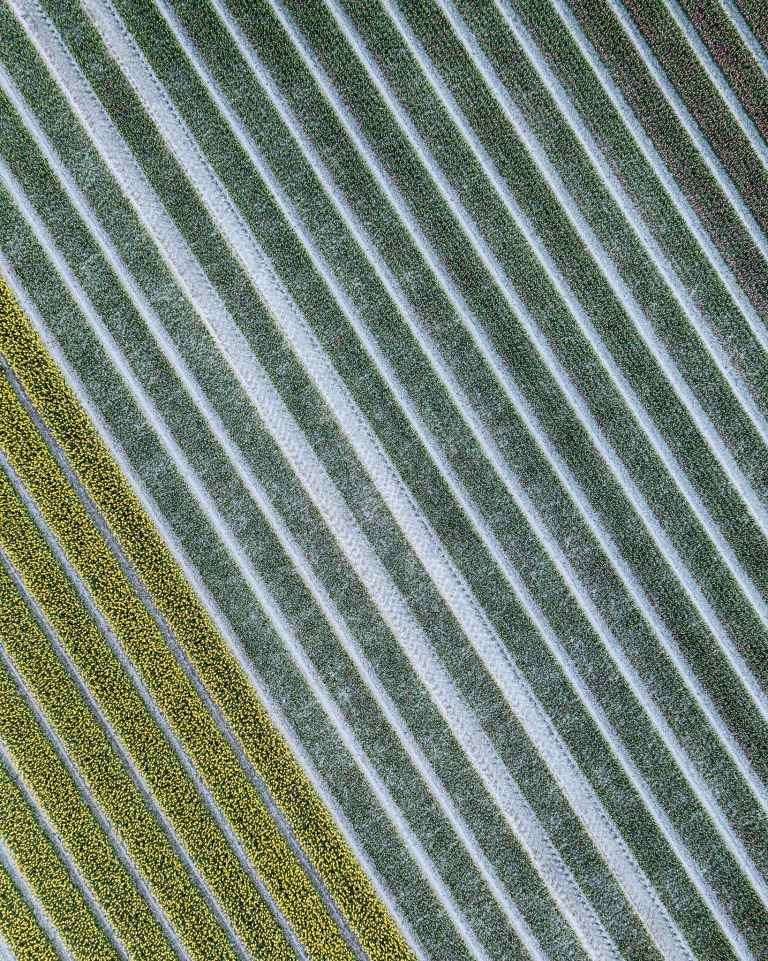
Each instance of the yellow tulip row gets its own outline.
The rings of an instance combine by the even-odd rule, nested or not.
[[[192,957],[204,961],[234,961],[232,949],[166,836],[159,827],[87,704],[5,572],[0,571],[0,628],[7,637],[6,647],[30,692],[66,748],[102,810],[108,818]],[[147,781],[159,796],[169,795],[173,804],[184,812],[183,839],[188,849],[213,876],[212,890],[232,911],[245,935],[254,931],[264,904],[251,893],[239,865],[235,865],[239,883],[226,884],[234,857],[207,814],[184,774],[166,760],[171,752],[125,674],[94,625],[4,476],[0,473],[0,541],[95,697],[108,705],[111,727],[124,745],[132,747],[137,770],[148,771]]]
[[[174,656],[159,628],[125,578],[115,558],[56,463],[7,382],[0,386],[0,402],[3,406],[0,443],[115,634],[137,668],[158,707],[170,723],[298,938],[313,956],[346,961],[353,955],[307,875],[273,822],[258,793]],[[237,707],[241,717],[250,700],[255,706],[264,732],[273,735],[273,744],[258,743],[257,761],[273,766],[271,789],[277,783],[283,795],[294,795],[304,779],[294,761],[286,771],[278,763],[285,758],[293,760],[269,724],[244,675],[238,676],[250,696]],[[179,571],[173,567],[171,585],[177,602],[169,604],[167,594],[158,606],[198,667],[201,653],[214,662],[219,654],[233,661],[217,634],[218,651],[204,650],[209,645],[189,617],[179,618],[178,587],[184,584]],[[81,450],[77,466],[94,461]],[[269,756],[271,747],[282,748],[282,759]],[[382,919],[392,925],[382,908]],[[3,330],[3,344],[10,341]],[[132,496],[126,486],[123,496]],[[325,813],[315,798],[320,813]]]
[[[56,829],[58,835],[78,866],[113,927],[133,958],[149,961],[176,961],[161,927],[140,895],[128,870],[121,862],[91,810],[87,807],[74,782],[5,669],[0,667],[0,700],[4,707],[0,715],[0,738],[20,771],[25,782]]]
[[[225,839],[165,736],[129,677],[83,605],[3,474],[0,479],[0,542],[89,687],[110,724],[130,755],[132,764],[142,776],[250,952],[288,961],[293,954],[259,892]],[[120,778],[114,758],[106,768],[97,766],[97,759],[109,757],[90,753],[85,735],[97,738],[93,717],[88,729],[73,730],[67,743],[109,819],[134,841],[137,863],[165,896],[164,907],[183,926],[193,957],[230,959],[232,955],[220,931],[216,931],[183,869],[177,865],[169,843],[157,829],[150,831],[154,821],[124,772]],[[152,622],[117,570],[110,568],[106,546],[85,516],[57,468],[5,378],[0,378],[0,445],[25,481],[46,471],[56,483],[52,492],[63,512],[83,523],[81,546],[110,576],[105,586],[132,605],[126,608],[114,636],[125,642],[125,621],[143,627]],[[128,631],[128,646],[140,650],[146,673],[154,674],[153,688],[164,688],[164,709],[175,694],[182,698],[180,672],[168,676],[169,660],[154,638]],[[192,736],[206,737],[203,725],[189,726]],[[104,583],[96,593],[108,613]],[[249,805],[249,799],[241,797],[240,804]],[[267,856],[280,857],[273,849]]]
[[[62,940],[77,961],[118,961],[119,955],[97,923],[82,893],[74,883],[53,845],[34,817],[21,791],[4,765],[0,762],[0,835],[32,891],[61,935]]]
[[[12,952],[16,961],[60,961],[48,938],[38,923],[32,911],[16,887],[12,879],[0,864],[0,933]]]
[[[189,584],[35,332],[5,286],[0,281],[0,342],[4,356],[133,566],[153,602],[169,626],[285,816],[295,834],[371,961],[411,961],[413,954],[304,773],[269,718],[247,678]],[[199,754],[196,759],[253,855],[268,851],[258,846],[270,839],[269,854],[258,858],[266,882],[303,942],[319,957],[343,957],[347,951],[325,921],[321,923],[316,896],[303,883],[296,888],[297,871],[284,872],[289,862],[269,831],[262,835],[263,813],[248,791],[239,768],[231,762],[229,750],[213,749],[213,768]],[[60,481],[53,484],[49,466],[42,461],[28,479],[43,510],[86,580],[100,591],[99,605],[117,621],[137,608],[126,598],[118,601],[96,555],[87,557],[94,536],[85,534],[86,524],[74,522],[57,498],[65,495]],[[167,659],[153,625],[148,624],[139,634],[139,646],[147,645],[142,658],[156,678],[165,679],[181,712],[198,719],[190,726],[178,715],[179,733],[191,747],[209,748],[217,742],[206,712],[193,705],[186,679]],[[170,717],[178,713],[158,691],[157,698]],[[125,611],[115,610],[125,601]]]

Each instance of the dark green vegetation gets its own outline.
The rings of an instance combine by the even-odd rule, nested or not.
[[[563,959],[590,954],[562,900],[483,779],[483,760],[461,749],[461,718],[449,718],[404,640],[410,612],[522,794],[610,938],[603,957],[757,958],[768,949],[766,775],[766,363],[760,339],[768,306],[764,256],[607,3],[577,0],[570,7],[675,182],[668,192],[551,3],[521,0],[511,13],[530,35],[529,51],[491,0],[461,0],[455,23],[439,4],[405,0],[394,18],[378,3],[348,0],[338,15],[320,1],[232,3],[230,17],[261,64],[262,84],[213,6],[189,0],[118,2],[115,7],[218,178],[405,485],[424,524],[524,678],[628,848],[620,864],[605,858],[605,824],[584,823],[575,776],[565,784],[517,714],[396,508],[393,493],[360,455],[361,439],[332,413],[308,355],[295,346],[227,238],[213,202],[166,142],[92,19],[72,0],[49,0],[44,7],[135,159],[116,171],[71,108],[77,93],[53,81],[14,14],[27,6],[16,0],[0,12],[6,66],[27,107],[1,109],[0,241],[16,295],[65,363],[64,373],[127,467],[206,603],[196,600],[103,449],[45,388],[40,371],[21,368],[27,346],[2,347],[17,377],[210,691],[366,952],[390,957],[376,942],[385,911],[313,792],[297,795],[280,768],[289,762],[250,685],[204,611],[214,609],[323,785],[325,799],[390,895],[395,917],[429,958],[542,956]],[[127,199],[129,179],[143,175],[202,270],[206,305],[218,296],[351,513],[353,527],[333,524],[292,466],[295,451],[257,416],[254,399],[188,289],[169,267],[159,228]],[[225,741],[160,636],[127,590],[135,657],[162,655],[153,692],[303,942],[318,936],[348,951],[331,924],[318,935],[272,876],[258,825],[242,822],[239,800],[256,792],[217,757]],[[660,3],[626,5],[758,225],[763,225],[761,168]],[[350,546],[369,542],[402,603],[402,621],[388,619]],[[759,127],[760,70],[739,47],[726,74]],[[202,61],[271,175],[263,179],[189,55]],[[70,557],[106,616],[113,596],[97,554]],[[67,512],[48,469],[37,500],[62,542]],[[258,923],[238,914],[234,887],[216,894],[243,939]],[[213,891],[224,840],[220,855],[202,843],[192,854]],[[629,886],[635,864],[661,906],[642,908]],[[712,44],[731,28],[714,11],[696,26]],[[288,15],[312,57],[303,56],[280,21]],[[195,806],[169,795],[163,807],[181,817]],[[413,43],[446,92],[437,91],[419,67]],[[689,225],[698,217],[713,249],[703,250]],[[470,144],[450,115],[451,103],[473,131]],[[681,936],[674,951],[658,932],[667,925]],[[372,72],[353,50],[357,34]],[[389,926],[394,952],[407,950]],[[172,622],[179,604],[192,620]]]

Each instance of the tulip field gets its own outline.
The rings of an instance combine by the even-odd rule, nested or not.
[[[751,0],[5,0],[0,18],[0,961],[764,961],[768,953],[768,6]]]

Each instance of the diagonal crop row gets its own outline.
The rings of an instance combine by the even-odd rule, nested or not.
[[[163,543],[34,332],[5,287],[0,310],[0,331],[5,357],[119,543],[157,607],[242,744],[249,761],[255,766],[366,952],[376,961],[411,957],[408,947],[295,759],[275,729],[247,679]],[[95,557],[88,555],[56,498],[63,495],[81,522],[80,535],[89,522],[70,491],[68,498],[58,470],[49,459],[31,486],[46,516],[94,594],[105,587],[103,544]],[[189,687],[177,664],[169,664],[170,676],[156,672],[154,680],[167,682],[160,706],[193,732],[192,748],[199,749],[214,736],[209,716],[189,697],[183,708],[177,697]],[[235,788],[245,789],[243,771],[230,765],[226,777],[218,763],[229,755],[216,748],[200,766],[200,750],[193,751],[201,771],[218,783],[214,793],[234,825],[253,840],[255,823],[246,821],[255,809],[233,806]],[[266,882],[276,885],[276,900],[284,907],[280,893],[294,901],[290,919],[306,932],[308,925],[297,914],[315,904],[316,894],[297,906],[296,897],[304,886],[288,887],[273,875],[277,861],[261,849],[259,864],[267,862]],[[146,641],[152,641],[152,655],[163,656],[163,641],[145,612],[147,634],[142,637],[135,654],[138,663],[148,664]],[[121,620],[112,598],[103,613]],[[132,615],[136,613],[136,600],[124,596]],[[109,570],[117,578],[118,570],[113,558]],[[55,496],[50,482],[58,477]]]
[[[0,572],[0,616],[2,623],[15,625],[6,646],[29,690],[65,746],[99,804],[115,828],[135,864],[193,957],[229,961],[234,957],[230,946],[186,873],[170,841],[153,818],[120,760],[49,642],[5,573]],[[123,721],[114,725],[123,742],[139,748],[138,770],[158,770],[151,782],[163,800],[168,794],[189,812],[182,833],[193,854],[201,854],[203,867],[226,876],[226,847],[205,818],[196,818],[195,797],[185,785],[184,775],[165,763],[167,748],[120,668],[108,655],[101,656],[106,647],[27,514],[2,474],[0,478],[0,501],[3,511],[0,540],[58,632],[60,642],[92,685],[97,697],[110,705],[110,715]],[[236,898],[243,906],[234,916],[244,928],[256,920],[247,913],[248,891],[220,884],[217,892],[225,904]]]
[[[42,506],[47,519],[58,535],[72,563],[84,579],[116,637],[133,656],[148,688],[179,734],[181,740],[229,820],[244,840],[247,852],[302,941],[323,956],[345,958],[348,947],[324,909],[316,890],[303,872],[236,759],[226,750],[226,745],[213,720],[198,699],[191,684],[165,643],[159,629],[123,577],[119,566],[74,494],[6,381],[1,390],[7,413],[2,443],[13,464]],[[254,929],[277,951],[277,936],[264,905]]]
[[[0,388],[0,401],[6,409],[0,443],[65,550],[70,563],[84,581],[115,637],[137,666],[144,684],[173,728],[226,817],[241,837],[248,855],[301,941],[320,956],[343,959],[349,956],[349,949],[324,907],[319,896],[275,825],[255,788],[232,753],[164,639],[159,628],[124,577],[117,562],[65,478],[6,380]],[[264,944],[279,952],[279,936],[264,904],[256,928]]]
[[[291,733],[311,756],[334,806],[339,803],[370,866],[398,902],[391,909],[396,920],[429,943],[441,958],[466,958],[467,946],[455,933],[462,915],[441,910],[435,868],[420,862],[427,847],[432,864],[439,864],[463,908],[475,910],[493,958],[514,957],[513,932],[498,915],[488,920],[493,908],[476,875],[460,866],[461,846],[436,822],[424,790],[407,758],[384,747],[386,784],[397,805],[377,796],[345,750],[346,726],[355,727],[359,745],[383,747],[383,738],[392,739],[379,712],[349,694],[366,689],[351,665],[343,670],[344,652],[306,590],[280,557],[280,544],[248,501],[234,495],[239,483],[215,444],[208,441],[205,418],[190,416],[183,399],[173,404],[167,397],[174,373],[166,373],[138,317],[126,316],[115,336],[125,335],[134,372],[123,375],[85,347],[74,329],[83,323],[60,293],[60,311],[45,307],[23,280],[17,290],[22,298],[24,288],[46,317],[39,330],[50,330],[65,352],[75,340],[80,345],[70,358],[83,377],[83,404],[98,407],[103,395],[93,381],[111,381],[126,399],[113,401],[105,412],[118,445],[131,464],[157,514],[152,515],[162,535],[171,527],[183,548],[190,584],[202,575],[220,607],[223,631],[257,676],[256,690],[265,689],[290,723]],[[283,613],[297,626],[293,637],[271,628],[258,591],[237,574],[240,546],[218,548],[217,535],[228,528],[190,507],[187,485],[201,490],[193,471],[198,471],[207,491],[224,505],[243,550],[257,563]],[[508,890],[517,892],[527,884],[540,887],[509,829],[485,815],[473,800],[470,813],[476,828],[496,851]],[[168,428],[156,438],[131,411],[132,394],[144,378],[161,390],[157,405]],[[222,411],[230,424],[248,434],[247,449],[255,453],[252,474],[265,483],[272,472],[257,459],[267,450],[252,427],[255,423],[241,406],[225,402]],[[385,628],[376,626],[376,611],[359,590],[354,605],[344,598],[350,622],[368,649]],[[379,677],[397,679],[400,691],[418,690],[418,677],[408,674],[408,661],[392,641],[385,651],[379,650]],[[324,712],[325,698],[317,696],[309,673],[302,676],[305,650],[334,692],[345,716],[332,726]],[[117,293],[120,287],[112,281],[101,287],[97,258],[73,253],[57,233],[57,241],[74,267],[87,263],[82,285]],[[206,353],[196,354],[190,325],[181,324],[181,348],[191,350],[198,363],[198,376],[222,370],[212,343]],[[303,524],[293,488],[281,489],[283,517],[309,536],[313,525]],[[336,598],[344,566],[323,558],[317,572],[328,577]],[[410,698],[418,727],[427,732],[431,722],[441,726],[440,715],[427,717],[424,699]],[[168,436],[188,442],[186,454],[193,463],[160,454]],[[555,926],[564,925],[550,901],[534,895],[527,900]],[[451,768],[461,789],[466,787],[466,764],[454,747]],[[21,273],[35,262],[36,252],[16,250],[14,259]],[[427,746],[438,764],[447,764],[449,751],[443,751],[430,732]],[[95,304],[106,324],[124,313],[95,299]],[[135,257],[141,246],[121,238],[121,249]],[[159,288],[142,275],[141,282],[147,294]],[[86,216],[82,234],[99,228]],[[93,188],[109,207],[107,191]],[[48,208],[31,197],[41,214]],[[6,236],[15,229],[11,222],[5,222]],[[49,189],[43,176],[39,182],[41,191]],[[46,260],[41,279],[52,268]],[[315,641],[322,634],[323,649]]]
[[[16,961],[60,961],[59,957],[39,924],[30,908],[6,871],[0,865],[0,933],[12,951]]]
[[[175,961],[175,957],[158,922],[136,887],[135,879],[121,861],[95,817],[7,671],[4,666],[0,670],[0,694],[4,707],[0,721],[0,736],[27,786],[56,830],[59,837],[121,940],[136,959]]]
[[[742,198],[765,231],[768,221],[763,200],[768,182],[768,173],[745,131],[733,117],[680,26],[672,15],[669,6],[656,1],[640,5],[633,0],[626,3],[626,10],[661,64],[669,79],[685,103],[707,141],[711,146],[735,184]]]
[[[290,958],[291,952],[249,876],[233,852],[143,699],[99,630],[3,475],[0,479],[0,497],[3,503],[2,545],[99,704],[103,712],[208,885],[250,951],[269,951],[277,958]],[[206,943],[203,927],[194,930],[194,915],[202,908],[167,839],[157,829],[148,834],[153,819],[118,763],[101,751],[93,757],[80,740],[87,734],[96,737],[92,723],[90,731],[73,727],[69,732],[69,746],[83,766],[84,774],[111,821],[136,845],[136,856],[149,879],[165,896],[165,907],[186,929],[186,941],[198,941],[198,951],[213,950],[213,957],[230,957],[213,927],[208,929],[213,941]],[[15,403],[9,387],[6,381],[0,387],[0,396]]]
[[[0,763],[0,832],[20,871],[45,911],[60,933],[63,941],[77,961],[116,961],[120,956],[98,925],[83,895],[74,882],[51,841],[42,830],[20,789],[3,763]]]
[[[329,62],[330,61],[333,59],[330,55],[326,58]]]

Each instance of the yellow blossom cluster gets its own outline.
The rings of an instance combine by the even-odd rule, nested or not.
[[[34,816],[21,790],[4,764],[0,763],[0,834],[7,850],[26,879],[28,886],[59,932],[61,939],[73,956],[81,961],[118,961],[119,955],[97,923],[82,892],[75,884],[51,841],[42,830],[40,821]]]
[[[263,780],[331,896],[372,961],[404,961],[413,955],[298,763],[270,721],[248,679],[217,630],[40,341],[4,285],[0,284],[0,345],[6,364],[37,412],[146,590],[156,614],[145,606],[5,377],[0,385],[3,410],[0,444],[138,675],[242,845],[281,912],[312,958],[351,959],[351,951],[317,892],[267,810],[243,763],[245,758]],[[271,958],[290,953],[265,906],[262,919],[245,926],[236,892],[237,870],[222,847],[217,855],[201,850],[216,831],[202,828],[204,813],[190,801],[198,822],[185,821],[186,802],[174,804],[172,777],[178,778],[180,794],[189,799],[195,793],[164,735],[127,677],[121,678],[118,698],[115,678],[122,669],[79,601],[70,597],[69,608],[80,606],[79,614],[55,625],[56,632],[74,646],[88,623],[89,647],[99,651],[100,665],[87,676],[89,686],[96,684],[95,674],[108,670],[98,698],[102,709],[125,743],[137,767],[147,779],[161,806],[186,844],[196,847],[195,860],[224,907],[239,934],[257,937]],[[161,616],[238,741],[234,751],[175,655],[157,621]],[[41,604],[48,575],[29,588]],[[60,601],[52,596],[46,605],[46,617],[55,619]],[[24,576],[31,586],[36,560],[27,559]],[[205,857],[212,868],[202,871]]]
[[[30,907],[24,899],[7,872],[0,865],[0,932],[11,950],[16,961],[59,961],[58,957],[46,935],[38,923]]]

